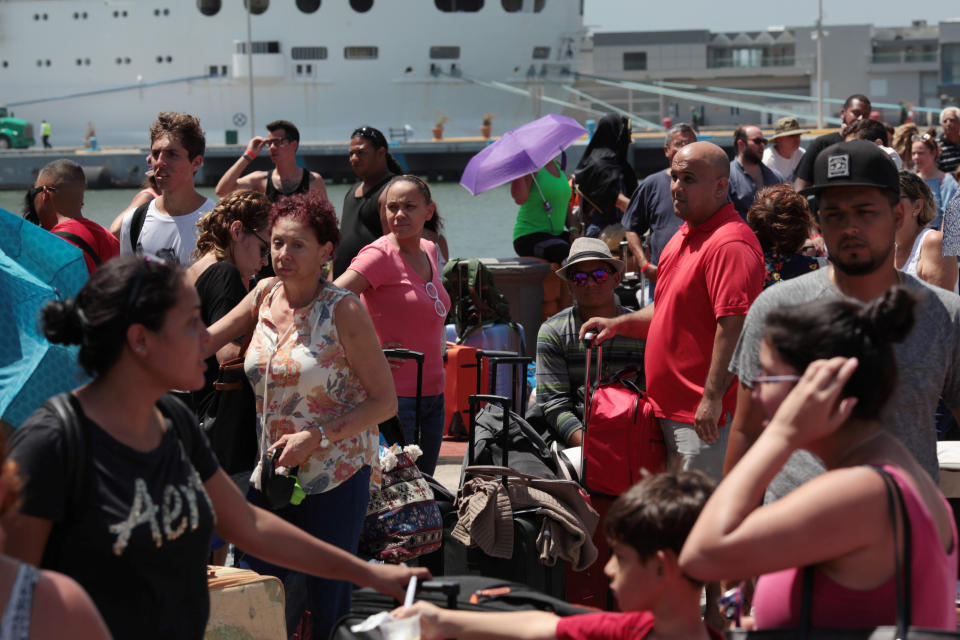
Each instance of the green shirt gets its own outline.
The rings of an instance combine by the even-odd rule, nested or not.
[[[560,177],[553,176],[546,168],[541,168],[535,175],[536,184],[531,184],[529,197],[519,210],[513,233],[513,239],[537,233],[547,233],[553,235],[561,235],[564,231],[565,221],[571,194],[571,188],[565,175],[560,171]],[[551,211],[547,212],[544,206],[544,199],[551,204]],[[559,164],[553,161],[559,172]]]

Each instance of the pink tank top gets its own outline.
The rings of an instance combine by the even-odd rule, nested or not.
[[[948,630],[957,630],[957,615],[955,605],[957,578],[957,529],[952,523],[953,548],[949,554],[944,552],[932,517],[925,504],[900,469],[884,464],[882,468],[892,475],[899,486],[905,502],[911,526],[912,550],[912,624],[921,627]],[[813,627],[851,628],[894,623],[896,614],[896,589],[893,577],[873,590],[857,590],[842,586],[820,571],[815,569],[812,608]],[[793,568],[761,576],[757,584],[754,602],[754,616],[758,629],[790,628],[798,626],[801,610],[803,569]]]

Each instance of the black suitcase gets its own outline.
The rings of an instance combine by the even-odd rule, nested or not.
[[[480,548],[469,548],[452,537],[452,531],[457,522],[458,515],[455,511],[444,518],[443,567],[445,574],[475,574],[523,584],[532,589],[560,599],[565,598],[564,573],[563,563],[550,567],[540,563],[536,542],[544,516],[539,508],[513,510],[514,545],[511,558],[496,558],[488,556]],[[509,466],[509,410],[510,400],[502,396],[478,395],[470,396],[470,417],[472,425],[482,402],[497,404],[503,409],[503,422],[501,446],[503,450],[503,466]],[[473,436],[468,446],[467,461],[473,463]],[[502,482],[507,483],[509,479],[504,477]]]
[[[570,604],[560,599],[532,590],[524,584],[476,575],[444,576],[418,585],[417,600],[423,600],[448,609],[458,609],[470,611],[501,611],[538,610],[551,612],[563,617],[594,612],[595,610]],[[379,631],[355,633],[351,631],[350,627],[381,611],[390,611],[400,605],[397,600],[366,588],[354,592],[350,613],[338,620],[330,636],[330,640],[381,640]]]

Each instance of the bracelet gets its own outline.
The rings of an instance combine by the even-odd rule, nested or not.
[[[242,155],[242,157],[246,157],[249,161],[253,161],[256,157],[256,153],[252,152],[250,149],[246,149]]]

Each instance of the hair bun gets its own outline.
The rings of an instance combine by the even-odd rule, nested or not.
[[[881,296],[866,304],[858,315],[866,330],[879,341],[888,342],[901,342],[912,328],[914,323],[914,310],[917,300],[904,286],[894,286],[889,289]]]
[[[53,344],[73,345],[82,343],[83,333],[82,321],[74,299],[69,299],[65,301],[54,300],[47,303],[42,310],[42,324],[45,337]]]

